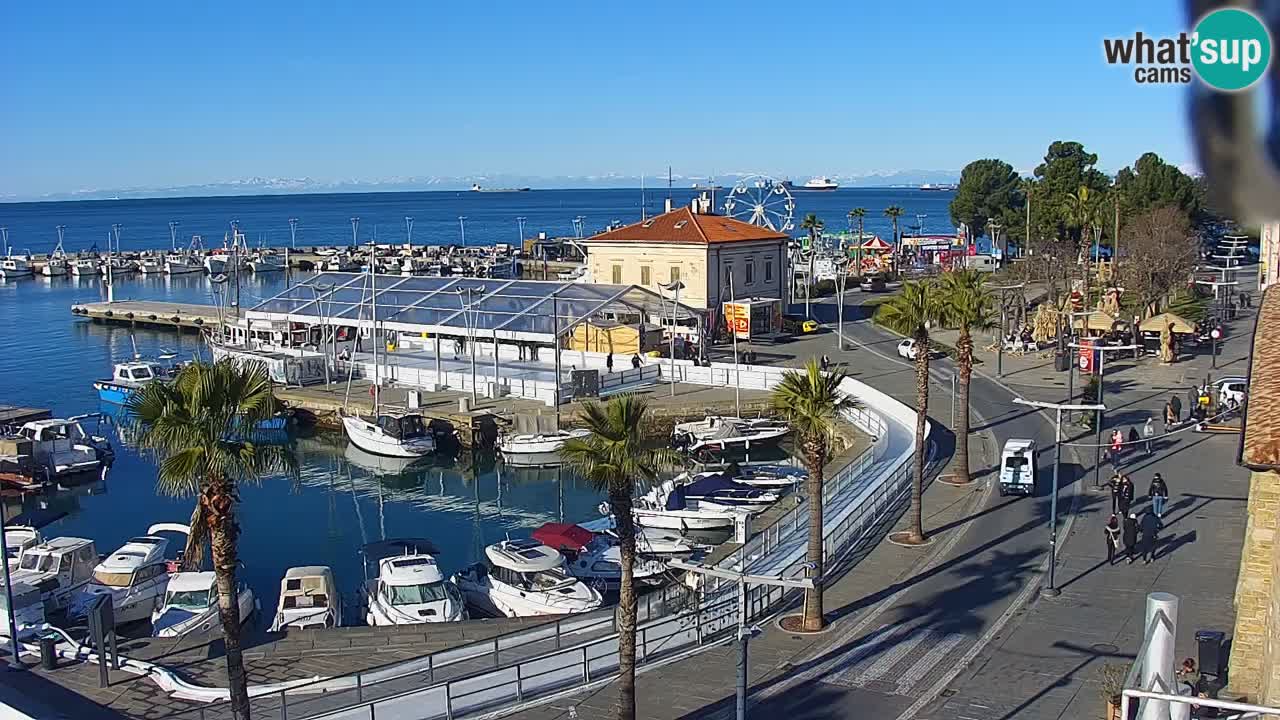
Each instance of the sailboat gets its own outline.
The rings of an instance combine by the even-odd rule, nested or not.
[[[374,405],[372,417],[344,414],[342,418],[344,429],[351,442],[360,449],[372,454],[404,458],[420,458],[435,451],[435,438],[421,414],[400,411],[382,410],[380,406],[378,349],[379,343],[376,304],[376,276],[371,262],[369,273],[371,293],[370,301],[371,305],[373,352],[373,391]]]

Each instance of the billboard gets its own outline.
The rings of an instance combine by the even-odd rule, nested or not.
[[[724,302],[724,313],[727,329],[741,339],[750,339],[751,331],[751,307],[748,303]]]

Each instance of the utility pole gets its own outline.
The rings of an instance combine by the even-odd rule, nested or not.
[[[748,626],[748,613],[747,590],[749,584],[803,589],[808,590],[814,587],[812,578],[788,578],[780,576],[767,576],[746,574],[681,560],[670,560],[669,566],[707,577],[712,577],[735,581],[738,587],[739,606],[738,611],[737,634],[738,656],[736,686],[736,720],[746,720],[747,713],[748,663],[748,644],[750,636],[760,631],[758,627]]]
[[[458,216],[460,227],[461,245],[466,248],[465,226],[466,216]]]
[[[1104,411],[1106,407],[1101,404],[1088,404],[1076,405],[1052,403],[1015,398],[1013,403],[1032,407],[1055,410],[1056,415],[1055,430],[1055,456],[1051,490],[1050,529],[1050,548],[1051,558],[1046,587],[1042,589],[1041,594],[1050,597],[1060,596],[1060,591],[1056,586],[1055,578],[1057,539],[1057,503],[1059,487],[1059,475],[1061,464],[1062,426],[1062,410]],[[1034,473],[1035,458],[1031,458],[1031,466]]]

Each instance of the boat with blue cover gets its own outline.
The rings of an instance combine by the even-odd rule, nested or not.
[[[167,371],[158,363],[137,360],[114,364],[111,378],[93,382],[101,401],[121,405],[125,404],[132,393],[150,383],[166,381],[168,377]]]

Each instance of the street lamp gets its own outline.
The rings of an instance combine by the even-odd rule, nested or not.
[[[849,262],[848,256],[842,253],[840,257],[835,260],[837,274],[838,327],[837,334],[837,349],[842,352],[845,350],[843,335],[843,319],[845,302],[844,297],[847,278],[847,266]]]
[[[678,279],[665,284],[659,285],[660,288],[674,293],[671,317],[671,325],[669,330],[670,338],[670,365],[671,369],[670,378],[670,396],[675,397],[675,385],[676,381],[675,374],[675,331],[677,319],[677,312],[679,297],[679,292],[686,286]]]
[[[352,229],[352,247],[357,248],[358,228],[360,220],[359,216],[350,218]]]
[[[473,287],[469,286],[454,291],[459,297],[460,304],[464,303],[461,297],[466,294],[466,301],[462,309],[462,313],[467,333],[471,372],[471,390],[473,403],[478,402],[476,363],[475,353],[474,312],[474,304],[473,295],[482,296],[486,290],[484,286]],[[497,350],[495,341],[495,355]]]
[[[1098,379],[1098,392],[1097,401],[1100,406],[1104,399],[1104,383],[1106,360],[1106,352],[1119,351],[1131,351],[1141,349],[1140,345],[1111,346],[1099,344],[1092,345],[1092,349],[1099,352]],[[1095,445],[1094,488],[1101,487],[1100,476],[1103,412],[1104,407],[1097,412],[1095,427]],[[1070,347],[1078,348],[1082,346],[1078,343],[1070,343]]]
[[[406,240],[408,247],[407,249],[412,253],[412,232],[414,220],[413,216],[405,216],[404,219],[406,227]]]
[[[465,222],[467,218],[466,216],[459,216],[458,218],[460,226],[461,244],[464,247],[466,247],[465,229]]]
[[[1061,594],[1055,583],[1057,520],[1057,502],[1059,486],[1059,474],[1061,463],[1062,425],[1062,410],[1104,411],[1106,407],[1101,404],[1061,404],[1015,398],[1014,403],[1031,407],[1055,410],[1055,457],[1051,493],[1050,548],[1051,555],[1047,583],[1041,594],[1052,598]],[[1034,468],[1034,457],[1032,461]]]
[[[681,560],[672,560],[668,562],[671,567],[700,575],[731,580],[737,583],[739,600],[737,630],[738,652],[736,695],[736,720],[746,720],[748,675],[748,643],[750,636],[759,628],[749,628],[747,624],[747,584],[751,584],[810,590],[815,586],[812,578],[788,578],[780,576],[751,575]]]
[[[291,241],[291,249],[296,250],[296,227],[299,220],[295,217],[289,217],[288,222],[290,227]]]

